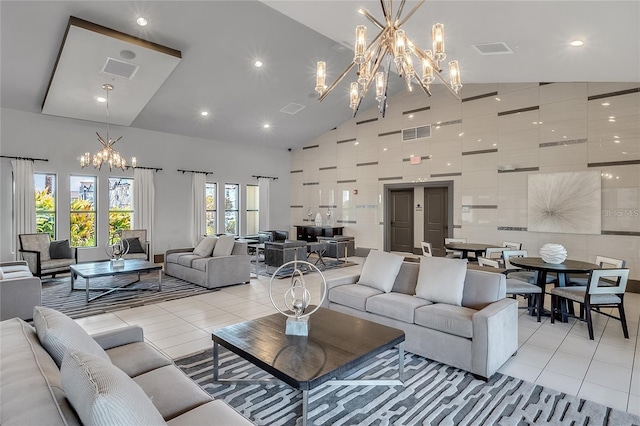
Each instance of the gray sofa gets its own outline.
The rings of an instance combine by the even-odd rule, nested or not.
[[[41,304],[42,287],[40,278],[33,276],[26,261],[0,262],[0,320],[16,317],[29,321],[32,317],[34,307]]]
[[[433,303],[416,295],[416,287],[421,263],[402,262],[391,290],[386,292],[358,283],[361,277],[356,275],[328,281],[328,296],[323,305],[328,308],[403,330],[406,334],[405,349],[416,354],[468,371],[482,378],[490,378],[518,349],[517,331],[518,325],[517,301],[505,298],[506,290],[505,276],[501,274],[466,269],[461,307],[444,303]]]
[[[251,257],[247,253],[247,243],[235,241],[230,255],[216,255],[216,253],[204,257],[194,253],[194,248],[171,249],[166,251],[165,256],[164,270],[167,275],[173,276],[207,288],[214,288],[249,282],[251,271]]]
[[[142,328],[135,326],[90,336],[69,318],[64,316],[62,323],[70,321],[80,330],[71,328],[57,335],[59,345],[54,348],[42,343],[35,328],[17,318],[0,322],[0,334],[2,341],[0,348],[0,425],[45,425],[120,424],[141,424],[135,420],[136,411],[151,410],[157,421],[144,423],[194,426],[201,425],[252,425],[249,421],[221,400],[215,400],[181,371],[167,358],[144,342]],[[97,359],[109,368],[108,373],[120,376],[120,383],[114,380],[102,371],[94,376],[97,380],[90,385],[88,395],[99,394],[91,404],[83,405],[77,403],[78,384],[76,376],[69,380],[68,355],[79,353],[78,342],[83,339],[88,339],[90,344],[99,344],[98,350],[106,352],[106,360]],[[102,377],[108,377],[106,389],[96,392]],[[66,351],[60,369],[57,358],[61,350]],[[119,399],[120,404],[114,404],[113,399]],[[49,318],[50,324],[59,320]],[[103,406],[102,412],[95,406]],[[86,421],[91,415],[93,420]],[[126,386],[121,386],[124,379]]]

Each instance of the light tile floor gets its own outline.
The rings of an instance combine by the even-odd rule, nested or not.
[[[620,322],[594,313],[595,341],[589,341],[586,324],[575,320],[568,322],[551,324],[547,317],[540,324],[523,309],[519,317],[519,351],[500,369],[502,373],[555,389],[625,411],[640,415],[640,343],[638,336],[640,317],[640,294],[629,293],[624,297],[630,338],[623,339]],[[268,295],[269,279],[261,276],[248,284],[226,287],[217,292],[79,319],[78,323],[90,333],[98,332],[135,324],[143,327],[146,341],[173,359],[211,347],[210,332],[215,329],[276,312]],[[326,271],[325,276],[331,278],[357,273],[359,266]],[[307,282],[313,294],[318,295],[319,281],[307,277]],[[362,258],[351,258],[350,260],[361,262]]]

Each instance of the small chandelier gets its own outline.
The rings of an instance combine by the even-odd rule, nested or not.
[[[100,87],[106,91],[106,140],[104,139],[96,132],[99,142],[103,145],[102,149],[92,156],[89,152],[84,153],[80,158],[80,164],[83,169],[91,164],[100,171],[102,164],[106,162],[111,172],[113,167],[123,170],[129,167],[125,158],[118,152],[113,149],[113,145],[123,137],[121,136],[114,140],[110,139],[109,134],[109,92],[115,88],[110,84],[104,84]],[[136,167],[137,162],[136,157],[132,157],[131,162],[131,167]]]
[[[446,57],[444,42],[444,24],[436,23],[432,29],[432,50],[421,50],[409,39],[401,28],[425,1],[420,0],[416,6],[401,20],[405,0],[401,1],[394,18],[393,13],[392,0],[381,2],[385,23],[381,23],[365,9],[358,10],[377,27],[382,31],[366,46],[366,26],[362,25],[357,26],[353,61],[329,87],[326,86],[326,62],[317,61],[316,85],[315,89],[319,96],[318,100],[322,101],[353,68],[357,66],[357,81],[351,82],[349,91],[350,107],[355,118],[362,101],[373,83],[375,87],[379,111],[384,118],[386,107],[388,80],[392,57],[398,75],[405,80],[409,92],[415,82],[427,95],[431,96],[430,85],[437,76],[459,100],[458,92],[462,87],[458,62],[454,60],[449,62],[449,83],[441,74],[440,64]],[[414,56],[418,62],[414,66]]]

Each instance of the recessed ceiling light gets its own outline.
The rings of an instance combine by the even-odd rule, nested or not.
[[[575,40],[571,42],[570,45],[576,47],[583,46],[584,44],[584,42],[580,40]]]
[[[101,102],[102,103],[106,102],[106,98],[102,97],[98,97],[96,98],[97,102]]]
[[[266,128],[270,128],[270,124],[266,123],[263,125],[263,128],[268,129]]]
[[[254,66],[257,68],[259,68],[263,66],[263,62],[259,60],[257,60],[254,62]]]
[[[136,21],[139,26],[146,26],[148,22],[147,21],[144,17],[138,17]]]
[[[209,112],[207,111],[201,111],[201,116],[208,116],[209,114]]]
[[[608,106],[611,104],[608,102],[604,102],[600,104],[603,106]]]

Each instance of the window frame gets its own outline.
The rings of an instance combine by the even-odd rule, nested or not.
[[[245,184],[246,206],[245,212],[246,220],[246,227],[247,225],[246,233],[247,235],[257,234],[260,228],[260,203],[259,184]],[[253,202],[250,203],[249,190],[250,188],[255,190],[255,203],[258,208],[252,209],[248,208]],[[253,222],[249,219],[249,213],[253,213],[256,215],[255,222],[256,223],[255,230],[248,230],[248,225]]]
[[[217,192],[218,186],[216,182],[205,182],[205,209],[206,235],[215,235],[217,232],[218,226],[217,222],[218,218],[217,212],[218,196]],[[211,193],[213,194],[213,208],[209,209],[207,198],[211,188],[212,189]],[[209,225],[211,222],[213,224],[213,228],[211,234],[209,231]],[[209,216],[210,212],[212,215],[211,221],[208,216]]]
[[[98,246],[98,213],[99,209],[98,204],[98,176],[94,175],[85,175],[69,174],[69,238],[72,247],[91,248]],[[72,181],[75,178],[80,179],[80,183],[84,179],[93,179],[93,198],[92,202],[93,206],[93,210],[72,210],[72,203],[79,198],[72,197],[73,192]],[[93,215],[93,245],[78,245],[74,244],[73,221],[73,217],[78,214]]]
[[[36,229],[38,229],[38,216],[41,214],[51,214],[53,217],[53,224],[52,228],[51,233],[49,233],[51,240],[55,240],[57,235],[58,215],[57,211],[58,197],[58,191],[57,187],[58,183],[58,177],[56,173],[40,172],[34,172],[34,189],[36,193],[36,208],[35,212],[36,216]],[[52,190],[53,206],[53,210],[39,210],[37,206],[37,194],[40,190],[38,189],[37,180],[37,176],[42,176],[44,180],[43,190],[47,187],[46,184],[47,176],[52,176],[53,178]]]
[[[240,192],[240,185],[233,183],[225,183],[225,194],[224,192],[225,205],[224,226],[225,234],[235,235],[239,235],[240,229],[240,198],[239,200]],[[235,209],[231,209],[227,208],[227,202],[230,198],[227,195],[228,187],[235,187],[235,200],[237,205]],[[227,213],[236,213],[234,214],[236,221],[235,232],[228,232],[228,226]]]
[[[129,228],[118,228],[125,230],[132,229],[133,221],[134,210],[133,205],[133,191],[135,182],[133,177],[125,177],[109,176],[108,181],[108,196],[109,200],[108,213],[108,233],[110,240],[118,229],[112,229],[112,213],[125,213],[129,214]],[[130,209],[112,209],[112,180],[123,181],[129,181],[130,183],[129,195],[130,199]]]

